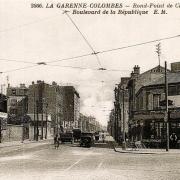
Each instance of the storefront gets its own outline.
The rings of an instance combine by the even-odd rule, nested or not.
[[[130,130],[131,140],[136,141],[140,141],[144,142],[147,146],[156,148],[164,147],[166,143],[166,124],[164,121],[164,112],[160,111],[145,111],[147,112],[140,113],[136,113],[134,116],[134,120],[131,124]],[[169,132],[170,148],[179,148],[180,140],[180,109],[175,109],[177,110],[170,110],[169,113]]]

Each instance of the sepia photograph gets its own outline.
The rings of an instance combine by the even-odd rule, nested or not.
[[[180,180],[180,42],[180,1],[157,0],[46,0],[0,0],[0,180],[170,180]]]

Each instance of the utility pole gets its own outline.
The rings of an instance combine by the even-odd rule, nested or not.
[[[37,122],[36,127],[36,141],[38,141],[39,131],[39,113],[38,115],[39,107],[39,103],[37,99],[36,104],[36,108],[37,110],[36,111],[37,115],[36,113],[37,117],[37,121],[35,122]]]
[[[119,102],[118,91],[118,87],[115,87],[114,91],[115,95],[114,110],[115,108],[115,126],[114,131],[115,129],[115,135],[114,133],[115,137],[115,139],[118,143],[118,108]],[[116,85],[118,85],[117,83]]]
[[[46,130],[45,139],[47,139],[47,128],[48,118],[47,113],[48,103],[46,103]]]
[[[33,107],[34,113],[34,141],[36,138],[36,128],[35,124],[36,114],[36,105],[35,101],[36,103],[35,98],[35,87],[34,89],[34,100],[33,104],[34,108]],[[33,84],[33,86],[34,86],[34,85]]]
[[[43,139],[43,99],[41,97],[41,114],[42,112],[41,117],[41,139]]]
[[[159,72],[160,70],[160,62],[161,48],[161,43],[158,43],[156,46],[156,53],[158,54],[159,68]]]
[[[123,89],[125,88],[121,89],[123,93],[122,102],[123,100],[122,104],[123,102],[122,106],[123,104],[122,108],[123,114],[123,146],[122,146],[125,151],[126,149],[126,143],[125,130],[125,114],[124,103],[125,89]]]
[[[169,128],[168,113],[168,87],[167,72],[167,63],[165,60],[165,100],[166,104],[165,115],[164,120],[166,124],[166,151],[169,151]]]
[[[24,114],[21,118],[22,124],[22,136],[21,143],[25,142],[24,141]]]

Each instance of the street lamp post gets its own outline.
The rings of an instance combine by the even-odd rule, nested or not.
[[[46,130],[45,139],[47,139],[47,128],[48,118],[47,113],[48,103],[46,103]]]
[[[44,103],[43,104],[43,99],[41,97],[41,114],[42,112],[41,117],[41,139],[43,139],[43,128],[44,130],[43,126],[44,128],[43,115],[43,109],[44,111],[43,107]]]
[[[167,73],[167,63],[165,60],[165,99],[166,105],[165,114],[165,118],[164,118],[166,125],[166,151],[169,151],[169,128],[168,113],[168,88]]]
[[[37,99],[36,104],[37,111],[36,109],[37,115],[36,113],[37,117],[37,121],[35,122],[37,122],[36,127],[36,141],[38,141],[39,131],[39,101]]]
[[[34,95],[33,102],[34,100],[33,104],[34,108],[33,106],[34,116],[34,140],[36,140],[36,128],[35,124],[36,114],[36,107],[35,94],[35,89],[34,91]]]
[[[114,91],[115,91],[115,100],[114,104],[115,110],[115,129],[114,129],[115,131],[114,136],[115,134],[115,139],[118,143],[119,139],[119,131],[118,133],[119,129],[119,121],[118,123],[119,119],[119,91],[118,93],[119,90],[117,86]],[[116,85],[118,85],[117,83]]]

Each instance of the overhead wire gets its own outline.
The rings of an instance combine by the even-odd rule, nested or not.
[[[49,66],[56,67],[65,68],[78,69],[83,70],[87,70],[87,69],[95,71],[99,71],[99,69],[87,67],[79,67],[73,66],[63,65],[59,65],[47,64],[43,62],[41,63],[45,64],[42,66]],[[30,67],[40,66],[41,64],[30,62],[22,61],[14,60],[4,59],[0,59],[0,61],[2,60],[7,61],[16,62],[20,63],[19,62],[23,63],[34,64],[34,66],[27,66],[27,68]],[[130,72],[129,70],[111,69],[113,70],[109,69],[105,71],[109,71],[124,72]],[[3,73],[12,72],[15,70],[10,70],[8,71],[0,72]],[[18,70],[25,69],[23,68],[16,68],[18,69],[14,69],[17,71]]]
[[[7,61],[12,62],[22,63],[31,64],[37,64],[37,63],[26,61],[18,60],[12,59],[0,58],[0,61],[5,61],[9,62]]]
[[[176,35],[176,36],[167,37],[154,40],[144,42],[135,44],[134,45],[130,45],[116,48],[109,49],[107,50],[103,50],[96,53],[101,54],[114,51],[125,49],[129,48],[143,45],[155,42],[167,40],[171,39],[178,38],[180,37],[180,35]],[[80,55],[67,58],[59,59],[60,60],[49,61],[45,61],[45,63],[50,63],[48,64],[52,63],[64,61],[67,61],[80,58],[94,55],[92,53],[88,53],[86,54]],[[0,58],[0,60],[6,61],[10,61],[19,62],[26,63],[37,64],[37,63],[25,61],[16,60],[10,59]],[[113,71],[119,71],[115,69],[114,69]]]
[[[82,67],[68,66],[61,65],[57,65],[47,64],[47,66],[51,66],[65,68],[79,69],[83,70],[87,70],[87,69],[95,71],[99,71],[99,69],[94,68]],[[115,72],[119,71],[117,72],[124,72],[122,71],[127,72],[131,72],[129,70],[125,70],[115,69],[110,70],[112,69],[109,69],[105,71],[117,71]]]
[[[66,15],[75,27],[78,31],[86,43],[92,51],[92,55],[95,55],[97,60],[100,67],[102,67],[101,63],[96,51],[94,49],[85,36],[81,31],[80,29],[72,18],[68,13],[68,12],[63,13]]]
[[[48,61],[45,63],[51,63],[63,61],[71,60],[83,57],[94,55],[96,55],[99,62],[99,64],[101,64],[97,55],[97,54],[101,54],[114,51],[120,50],[133,47],[139,46],[155,42],[160,41],[168,40],[170,39],[179,38],[180,36],[180,35],[173,36],[157,39],[140,43],[135,44],[121,47],[109,49],[96,52],[91,45],[87,39],[84,35],[80,30],[80,29],[68,13],[67,12],[69,11],[64,11],[62,10],[70,20],[76,28],[93,52],[94,53],[90,53],[77,56],[53,61]],[[9,31],[20,28],[37,23],[41,22],[42,21],[46,20],[59,16],[59,13],[58,15],[44,18],[28,23],[23,24],[18,26],[9,28],[2,30],[0,30],[0,34],[1,33]],[[15,61],[25,63],[32,63],[33,65],[33,62],[28,62],[24,61],[14,60]],[[7,60],[6,58],[6,61],[13,61],[11,60]],[[34,64],[36,64],[35,62]]]
[[[139,43],[132,45],[125,46],[111,49],[100,51],[97,53],[100,54],[110,52],[124,49],[134,47],[143,45],[152,43],[160,41],[169,40],[170,39],[179,38],[180,36],[180,35],[175,35],[177,36],[172,36],[158,39],[144,42],[143,43]]]
[[[116,48],[109,49],[96,52],[97,54],[101,54],[109,52],[117,51],[120,50],[134,47],[143,45],[152,43],[162,41],[171,39],[178,38],[180,37],[180,35],[175,35],[177,36],[173,36],[157,39],[153,40],[144,42],[131,45],[125,46],[120,47]],[[91,53],[87,53],[89,54],[85,54],[81,55],[68,58],[60,59],[61,60],[49,61],[46,63],[51,63],[63,61],[67,61],[77,59],[83,57],[92,56],[93,54]]]
[[[28,66],[20,68],[14,69],[9,70],[0,72],[0,74],[2,74],[12,72],[21,70],[26,69],[33,68],[31,67],[40,66],[38,65],[34,65],[32,66]]]
[[[46,63],[51,63],[58,62],[71,60],[80,58],[85,57],[92,55],[92,53],[87,53],[89,54],[85,54],[77,56],[66,58],[58,60],[50,61],[46,61]]]
[[[114,51],[120,50],[133,47],[139,46],[155,42],[160,41],[168,40],[170,39],[179,38],[180,36],[180,35],[175,35],[177,36],[172,36],[158,39],[144,42],[135,44],[134,45],[130,45],[117,48],[110,49],[97,52],[99,54],[101,54]],[[68,58],[64,58],[59,60],[51,61],[45,61],[45,63],[49,63],[45,65],[51,66],[50,65],[51,63],[63,61],[71,60],[80,58],[89,56],[93,55],[92,53],[89,53],[81,55]],[[21,63],[33,64],[36,65],[34,66],[39,65],[37,61],[37,63],[28,61],[17,60],[13,59],[0,58],[0,61],[10,61]],[[99,69],[87,68],[81,67],[65,66],[53,65],[56,66],[63,67],[67,67],[77,69],[86,69],[97,70]],[[106,71],[110,71],[114,72],[124,71],[126,72],[130,70],[109,69],[106,69]],[[20,70],[22,69],[20,68],[19,68]],[[8,71],[11,72],[11,71],[12,70]],[[8,72],[7,70],[6,72]]]

